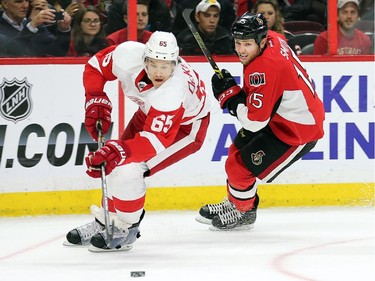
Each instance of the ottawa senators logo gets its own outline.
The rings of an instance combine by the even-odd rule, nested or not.
[[[262,164],[262,159],[264,155],[265,157],[265,153],[261,150],[255,153],[251,153],[251,160],[254,165],[258,165],[257,166]]]
[[[257,87],[261,85],[265,85],[266,83],[265,77],[265,73],[261,73],[255,72],[249,76],[249,81],[251,86]]]
[[[15,123],[28,117],[31,112],[32,107],[32,103],[30,95],[32,85],[28,83],[27,79],[25,77],[21,82],[15,78],[11,81],[8,81],[4,78],[3,82],[0,86],[0,114],[6,119],[14,122]]]

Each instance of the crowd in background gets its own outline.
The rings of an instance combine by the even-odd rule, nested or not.
[[[185,22],[182,15],[182,11],[187,8],[193,10],[190,16],[207,47],[214,55],[233,55],[234,51],[232,47],[231,26],[235,19],[247,11],[261,13],[266,17],[269,29],[282,34],[298,54],[326,54],[327,46],[326,36],[327,22],[327,0],[211,0],[137,0],[137,41],[145,43],[155,30],[172,32],[177,38],[181,55],[202,55],[201,51]],[[107,46],[121,43],[128,40],[127,31],[127,0],[1,0],[0,13],[0,57],[58,56],[91,56]],[[369,40],[361,38],[361,44],[370,45],[366,50],[347,51],[338,48],[339,54],[373,54],[374,14],[374,0],[339,1],[338,3],[350,2],[357,11],[357,15],[346,15],[338,11],[339,26],[338,30],[339,38],[347,36],[358,36],[357,32],[345,32],[345,25],[339,21],[348,22],[368,22],[367,26],[362,31]],[[320,30],[291,30],[295,21],[306,22],[312,27],[313,23],[319,26]],[[311,50],[305,52],[308,44]],[[62,12],[63,16],[59,15],[54,12]],[[314,49],[314,41],[318,41]]]

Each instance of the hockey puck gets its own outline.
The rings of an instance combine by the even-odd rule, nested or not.
[[[144,277],[145,275],[145,271],[131,271],[130,276],[133,277]]]

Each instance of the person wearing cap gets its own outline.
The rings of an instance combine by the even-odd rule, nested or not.
[[[371,41],[369,37],[360,30],[355,28],[355,26],[359,19],[359,0],[339,0],[337,5],[338,9],[338,17],[337,40],[337,55],[364,55],[374,53],[371,50]],[[324,55],[328,53],[328,31],[324,31],[315,39],[313,55]]]
[[[182,14],[185,9],[193,9],[203,0],[179,0],[176,6],[174,11],[175,15],[172,25],[171,32],[176,36],[186,28],[188,27]],[[217,0],[220,4],[221,7],[220,12],[220,16],[219,25],[223,27],[230,32],[232,24],[236,18],[236,15],[232,0]],[[194,15],[192,12],[192,18]]]
[[[203,0],[195,7],[194,14],[194,18],[198,32],[209,51],[213,54],[224,55],[230,55],[234,54],[232,47],[232,38],[230,33],[223,27],[219,25],[220,14],[221,6],[219,2],[215,0]],[[187,28],[177,35],[177,40],[180,47],[180,55],[201,55],[203,54],[190,29]]]

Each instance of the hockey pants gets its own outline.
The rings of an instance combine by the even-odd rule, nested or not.
[[[311,150],[315,146],[316,141],[297,146],[288,145],[277,138],[267,126],[265,129],[255,133],[242,129],[238,133],[228,152],[228,157],[225,164],[225,168],[227,176],[227,191],[229,200],[234,203],[239,210],[243,212],[257,207],[257,186],[262,181],[271,182],[284,170]]]

